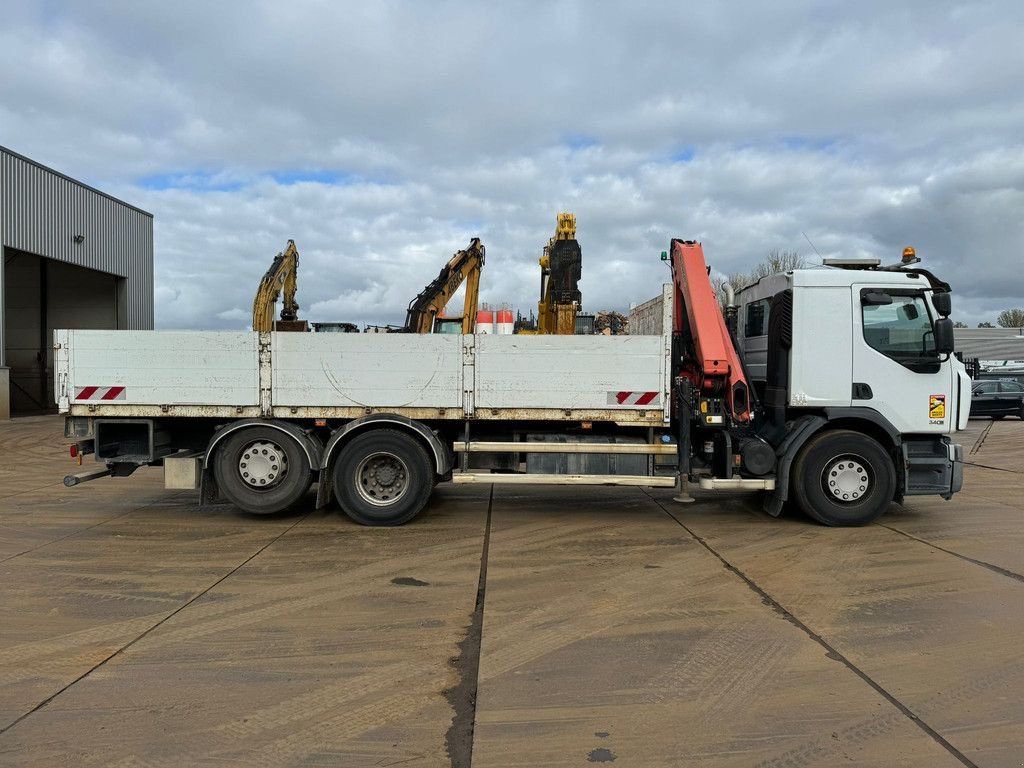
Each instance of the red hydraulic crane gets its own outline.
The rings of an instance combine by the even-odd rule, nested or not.
[[[682,352],[681,366],[676,374],[687,380],[700,396],[700,420],[708,426],[724,424],[720,408],[723,401],[729,420],[740,423],[749,422],[751,418],[749,393],[750,388],[711,283],[701,244],[697,242],[672,239],[670,253],[662,256],[671,263],[674,289],[674,330],[686,348]]]

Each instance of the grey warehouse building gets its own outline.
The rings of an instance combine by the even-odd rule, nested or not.
[[[14,414],[40,412],[54,408],[52,339],[54,328],[123,329],[153,329],[153,215],[0,146],[0,244],[4,253],[0,272],[0,419]]]

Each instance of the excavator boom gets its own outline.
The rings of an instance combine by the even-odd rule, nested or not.
[[[442,269],[439,274],[409,305],[404,331],[414,333],[431,333],[434,329],[435,319],[463,283],[467,284],[462,319],[462,334],[474,333],[479,293],[480,272],[485,261],[485,249],[479,238],[473,238],[467,248],[456,252]]]
[[[288,240],[286,249],[277,255],[261,281],[254,299],[252,321],[253,330],[259,332],[269,332],[274,330],[274,306],[279,296],[283,295],[283,304],[281,312],[281,322],[298,326],[297,313],[299,306],[295,299],[297,288],[297,274],[299,255],[293,240]],[[299,330],[299,328],[286,327],[287,330]]]

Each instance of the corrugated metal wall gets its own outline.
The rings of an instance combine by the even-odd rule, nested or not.
[[[153,222],[152,215],[71,179],[0,146],[0,241],[4,246],[126,278],[127,286],[127,328],[152,329],[154,320],[153,293]],[[85,237],[81,243],[74,242],[76,234]]]
[[[954,330],[956,350],[965,357],[983,360],[1024,360],[1024,329],[988,328],[959,328]]]

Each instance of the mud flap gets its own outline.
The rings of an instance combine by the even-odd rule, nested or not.
[[[779,516],[788,497],[789,483],[791,466],[796,456],[807,440],[823,426],[828,421],[823,416],[809,415],[801,417],[794,422],[786,437],[778,447],[776,451],[777,461],[777,472],[775,490],[765,495],[763,510],[774,518]]]

